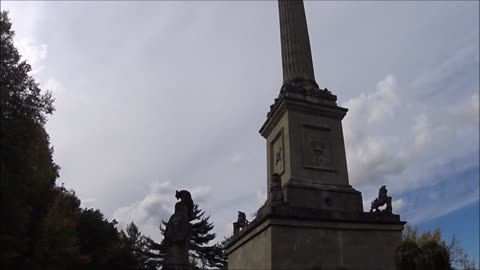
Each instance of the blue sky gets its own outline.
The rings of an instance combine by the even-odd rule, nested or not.
[[[211,216],[219,235],[229,234],[238,209],[251,214],[264,202],[266,190],[266,164],[265,141],[258,133],[271,103],[278,93],[282,80],[277,2],[268,1],[202,2],[127,1],[79,2],[2,1],[2,9],[9,9],[16,34],[15,42],[22,55],[33,65],[33,74],[43,87],[54,92],[57,110],[46,125],[55,150],[54,159],[62,167],[59,181],[78,192],[84,206],[99,208],[110,218],[116,218],[122,226],[133,220],[146,233],[159,240],[158,224],[172,213],[175,189],[187,188],[193,191],[194,198]],[[394,200],[394,210],[405,220],[421,229],[441,228],[447,237],[455,234],[478,263],[479,144],[479,3],[475,1],[371,1],[314,1],[305,3],[317,83],[338,96],[338,104],[350,110],[343,122],[350,183],[362,193],[365,209],[376,195],[380,186],[385,184]]]

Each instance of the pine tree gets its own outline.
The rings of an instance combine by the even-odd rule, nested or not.
[[[149,237],[142,235],[137,226],[132,222],[126,228],[125,232],[122,232],[123,240],[125,247],[130,251],[130,255],[133,261],[134,269],[143,270],[153,270],[157,269],[160,265],[155,254],[152,250],[150,245],[153,241]]]

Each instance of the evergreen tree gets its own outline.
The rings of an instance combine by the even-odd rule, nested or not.
[[[132,222],[126,228],[125,232],[122,232],[123,240],[125,245],[130,252],[130,257],[132,258],[133,262],[134,269],[145,270],[153,270],[157,269],[160,265],[157,260],[157,256],[152,250],[150,245],[153,241],[149,237],[142,235],[137,226]]]

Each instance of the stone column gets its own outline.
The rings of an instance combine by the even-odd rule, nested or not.
[[[283,84],[295,81],[306,81],[311,82],[316,85],[315,81],[309,37],[304,7],[303,0],[279,0],[279,12],[280,22],[281,42],[282,56],[283,78]]]

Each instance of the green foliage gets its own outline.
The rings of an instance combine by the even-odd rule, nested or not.
[[[397,270],[414,270],[421,259],[421,251],[416,242],[411,240],[404,240],[401,244],[396,251],[395,262]]]
[[[54,111],[53,103],[53,99],[50,92],[41,93],[38,83],[28,74],[31,70],[31,66],[25,61],[21,61],[21,57],[13,43],[14,32],[11,28],[12,25],[8,17],[8,11],[2,11],[0,15],[0,100],[1,116],[2,120],[9,119],[28,119],[32,120],[36,123],[44,124],[46,120],[46,114],[50,114]]]
[[[40,236],[34,248],[32,265],[33,269],[47,269],[58,270],[70,268],[74,265],[81,263],[83,259],[80,253],[77,234],[76,233],[80,202],[73,191],[67,191],[63,186],[56,189],[56,195],[54,201],[43,220],[40,229]]]
[[[464,251],[459,242],[453,237],[451,241],[447,244],[442,237],[441,229],[437,228],[433,232],[427,231],[419,235],[417,227],[412,227],[407,225],[404,230],[403,235],[403,240],[400,246],[396,250],[395,261],[398,270],[425,270],[436,269],[441,270],[460,269],[475,270],[475,264]]]
[[[49,92],[42,93],[36,82],[28,73],[32,68],[24,61],[20,62],[20,55],[13,44],[14,33],[6,11],[1,11],[0,16],[0,211],[2,218],[0,225],[0,269],[32,269],[32,262],[35,248],[39,241],[44,241],[42,231],[46,230],[45,219],[48,213],[53,218],[50,208],[55,201],[55,181],[58,176],[59,167],[52,160],[52,149],[49,144],[49,138],[44,127],[46,115],[53,112],[53,100]]]
[[[132,222],[127,226],[126,230],[122,234],[124,244],[127,249],[131,251],[130,256],[132,260],[131,265],[135,267],[132,269],[138,269],[153,270],[157,269],[160,265],[155,254],[152,252],[151,245],[153,241],[149,238],[141,234],[136,225]]]
[[[114,269],[110,266],[114,261],[113,254],[115,254],[114,250],[120,240],[120,235],[115,226],[116,222],[109,222],[99,210],[89,209],[81,209],[78,222],[77,232],[79,240],[81,254],[87,259],[85,263],[80,265],[82,269]]]
[[[451,270],[450,261],[448,251],[445,246],[443,246],[435,241],[431,240],[423,243],[420,248],[421,250],[422,258],[417,265],[417,269],[426,270]]]

